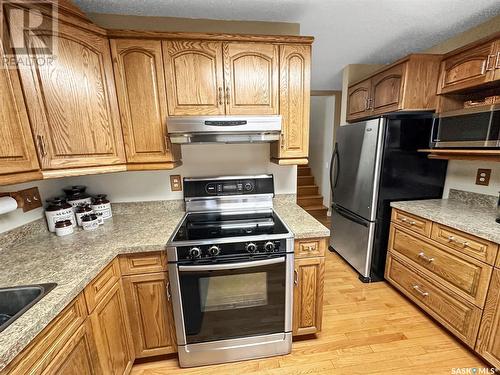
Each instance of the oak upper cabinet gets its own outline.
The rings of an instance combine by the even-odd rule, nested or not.
[[[279,142],[275,142],[271,147],[271,155],[273,159],[280,159],[281,163],[286,162],[287,159],[292,158],[296,160],[298,165],[302,157],[303,164],[307,164],[308,151],[309,147],[309,124],[310,102],[310,75],[311,45],[280,45],[280,70],[279,103],[280,113],[282,116],[282,125],[281,138]]]
[[[473,88],[500,78],[500,66],[497,66],[499,60],[497,52],[500,52],[500,40],[491,40],[478,45],[476,44],[470,47],[465,47],[455,52],[454,51],[446,55],[441,64],[440,75],[438,89],[438,94],[443,94]]]
[[[17,71],[7,66],[4,59],[4,51],[1,39],[0,41],[0,84],[0,159],[0,184],[8,184],[26,181],[30,179],[41,178],[37,156],[31,132],[29,120]]]
[[[488,361],[497,368],[500,368],[500,269],[495,269],[493,275],[489,288],[485,307],[483,313],[478,337],[475,350]]]
[[[127,162],[132,163],[161,163],[177,161],[180,157],[179,146],[172,146],[168,138],[166,125],[167,113],[167,102],[161,41],[145,40],[113,39],[111,43],[111,47],[121,119]]]
[[[125,163],[125,158],[108,39],[103,35],[99,34],[59,22],[57,31],[46,29],[42,26],[25,34],[27,44],[33,47],[42,41],[46,43],[52,42],[57,46],[55,59],[48,62],[38,47],[29,49],[30,61],[41,61],[46,63],[34,64],[29,68],[20,68],[23,87],[41,162],[42,169],[59,169],[64,168],[106,166]]]
[[[134,354],[125,300],[120,280],[112,285],[104,296],[102,296],[90,315],[93,331],[97,345],[98,354],[101,366],[104,374],[123,374],[129,372],[134,360]],[[86,288],[92,288],[95,286],[90,285]]]
[[[132,333],[134,339],[135,353],[137,358],[173,353],[177,351],[176,345],[175,332],[168,280],[168,276],[166,272],[126,276],[123,278],[124,288]]]
[[[183,115],[221,115],[225,113],[222,47],[222,42],[217,42],[190,40],[163,41],[163,54],[165,61],[165,72],[167,84],[168,114],[172,116]]]
[[[406,64],[399,64],[389,69],[382,72],[373,77],[371,81],[371,98],[369,104],[370,108],[375,114],[379,113],[395,111],[399,109],[401,101],[403,82],[403,77]]]
[[[371,95],[371,81],[372,80],[368,79],[352,86],[348,87],[347,116],[347,120],[352,120],[369,116],[371,112],[370,109],[369,102]]]
[[[223,43],[224,67],[225,91],[226,114],[231,115],[249,114],[254,115],[269,115],[278,114],[279,80],[278,45],[267,43],[229,43]]]

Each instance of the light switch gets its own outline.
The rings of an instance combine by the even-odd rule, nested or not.
[[[182,191],[182,180],[180,175],[171,175],[170,177],[171,191]]]
[[[491,173],[491,169],[479,169],[477,170],[476,181],[476,185],[488,186],[489,184]]]

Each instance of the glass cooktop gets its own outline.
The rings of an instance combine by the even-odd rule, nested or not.
[[[216,239],[220,238],[259,235],[285,234],[289,233],[285,226],[273,211],[269,210],[264,212],[234,212],[230,213],[222,212],[189,213],[184,220],[178,230],[173,240],[174,242],[207,239]]]

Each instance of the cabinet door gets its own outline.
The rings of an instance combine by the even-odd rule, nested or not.
[[[314,258],[295,259],[294,282],[295,286],[294,293],[293,335],[300,335],[317,333],[321,330],[323,302],[323,291],[325,263],[324,257],[318,257]]]
[[[172,147],[167,136],[166,120],[167,116],[167,107],[166,88],[164,76],[161,41],[147,40],[133,40],[120,39],[111,41],[111,45],[118,98],[122,123],[122,127],[127,161],[134,163],[149,163],[173,161],[175,156],[172,152]]]
[[[441,64],[440,80],[438,86],[438,93],[445,93],[474,87],[488,82],[492,80],[494,75],[495,53],[493,42],[488,42],[483,44],[466,50],[443,60]]]
[[[348,91],[347,106],[347,120],[350,121],[361,118],[369,116],[371,112],[369,109],[369,102],[371,91],[371,81],[368,79],[357,84],[353,86],[349,87]]]
[[[137,358],[166,354],[176,352],[175,325],[174,327],[168,280],[168,275],[164,272],[129,276],[123,277],[124,288],[131,329],[134,340],[135,352]]]
[[[279,105],[282,118],[282,136],[280,142],[280,149],[279,156],[285,158],[308,157],[309,139],[310,86],[310,61],[311,47],[303,45],[282,45],[280,48],[280,101]]]
[[[494,49],[496,53],[495,54],[494,71],[494,75],[493,80],[496,81],[500,80],[500,39],[498,40],[496,40],[495,44]]]
[[[495,269],[490,285],[485,307],[483,313],[478,338],[475,349],[483,357],[497,368],[500,368],[500,269]]]
[[[279,78],[278,45],[259,43],[225,43],[223,44],[226,113],[231,115],[246,114],[257,115],[261,114],[266,115],[278,114]]]
[[[165,61],[165,72],[167,83],[168,113],[173,116],[178,115],[215,115],[224,114],[223,79],[222,43],[190,40],[163,41],[163,53]]]
[[[395,111],[399,109],[401,104],[403,88],[403,81],[405,66],[405,64],[400,64],[374,76],[371,83],[372,87],[370,105],[374,115],[380,113]]]
[[[88,318],[78,329],[68,341],[49,365],[44,369],[43,374],[74,375],[82,375],[80,374],[93,375],[102,374],[97,354],[97,350],[90,322]]]
[[[14,173],[34,171],[39,170],[39,166],[32,136],[28,117],[22,92],[17,70],[7,66],[4,57],[4,47],[0,39],[0,104],[0,184],[2,181],[2,175]]]
[[[121,285],[121,281],[118,281],[96,307],[90,316],[93,331],[96,341],[99,359],[102,369],[105,374],[122,374],[130,370],[134,359],[133,347],[125,301]]]
[[[34,47],[41,41],[48,43],[50,35],[57,45],[56,55],[52,62],[45,60],[45,55],[40,55],[37,48],[30,48],[31,61],[39,60],[45,63],[31,65],[31,69],[25,68],[20,70],[34,133],[38,143],[42,169],[52,169],[120,164],[125,162],[122,137],[108,40],[104,37],[59,22],[57,31],[45,30],[41,27],[26,33],[25,37],[29,46]]]

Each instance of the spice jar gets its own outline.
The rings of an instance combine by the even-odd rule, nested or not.
[[[72,220],[63,220],[55,223],[55,232],[57,236],[65,236],[73,233],[74,231],[73,225],[71,221]]]
[[[89,214],[82,216],[81,221],[82,219],[82,226],[83,230],[87,231],[91,231],[97,229],[99,226],[99,222],[98,218],[96,214],[92,213],[93,214]]]
[[[62,190],[66,193],[66,199],[69,204],[73,206],[74,210],[78,205],[89,204],[89,206],[92,202],[92,198],[86,191],[86,186],[80,185],[76,185]]]
[[[110,219],[112,216],[111,204],[109,200],[107,199],[105,194],[97,194],[93,199],[91,207],[95,214],[101,217],[103,220]]]
[[[75,213],[77,224],[78,226],[82,226],[82,220],[81,220],[84,215],[87,215],[93,213],[93,211],[89,204],[85,204],[83,205],[78,205],[75,209]]]
[[[76,221],[74,212],[72,206],[63,199],[65,198],[57,197],[52,199],[46,200],[49,204],[45,211],[46,221],[47,219],[48,228],[50,232],[55,232],[55,223],[59,221],[70,220],[72,224],[72,226],[76,226]]]

